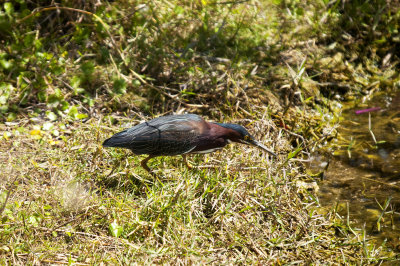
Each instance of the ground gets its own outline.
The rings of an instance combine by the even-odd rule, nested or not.
[[[0,187],[0,262],[11,264],[39,264],[150,263],[183,264],[194,263],[299,264],[348,263],[367,264],[395,260],[397,256],[384,246],[375,246],[361,230],[350,227],[349,221],[337,214],[334,206],[328,211],[320,209],[316,192],[319,180],[307,173],[303,162],[334,137],[343,101],[367,97],[377,90],[395,89],[398,84],[395,26],[399,18],[392,5],[382,6],[371,28],[364,23],[370,17],[361,15],[372,11],[368,5],[336,2],[304,4],[297,1],[191,2],[136,2],[118,1],[100,4],[94,1],[61,2],[57,7],[45,7],[43,1],[21,1],[17,4],[6,2],[0,15],[0,34],[4,40],[0,45],[1,92]],[[150,118],[166,114],[187,112],[200,114],[210,121],[238,123],[244,126],[261,142],[279,154],[278,158],[272,158],[258,149],[242,145],[230,145],[220,152],[189,157],[194,169],[186,169],[181,157],[158,157],[149,162],[159,177],[154,178],[139,167],[141,158],[121,149],[104,149],[100,144],[112,134]],[[353,16],[353,24],[346,24],[349,16]],[[340,25],[342,30],[334,30],[333,25]]]

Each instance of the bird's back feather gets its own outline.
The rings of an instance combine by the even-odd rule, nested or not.
[[[207,127],[207,123],[199,116],[192,114],[188,114],[184,115],[173,115],[161,117],[140,124],[125,130],[114,135],[103,143],[103,147],[119,147],[131,149],[136,154],[148,154],[156,156],[161,155],[174,155],[188,153],[196,147],[197,139]]]

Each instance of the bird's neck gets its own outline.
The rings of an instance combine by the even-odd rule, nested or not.
[[[215,128],[215,129],[218,133],[219,134],[215,134],[219,137],[226,139],[228,142],[233,141],[233,142],[237,142],[238,137],[238,133],[234,130],[235,125],[234,124],[224,123],[218,123],[214,122],[213,124],[217,125]]]

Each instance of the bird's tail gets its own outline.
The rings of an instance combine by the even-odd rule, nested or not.
[[[125,130],[114,135],[110,138],[105,140],[102,145],[104,146],[102,147],[118,147],[127,148],[130,146],[131,142],[132,139],[131,134],[127,133],[127,130]]]

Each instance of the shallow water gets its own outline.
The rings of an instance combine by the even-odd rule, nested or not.
[[[344,111],[342,121],[338,130],[338,137],[332,145],[335,150],[334,156],[330,158],[323,156],[315,156],[313,161],[310,165],[310,169],[315,171],[316,166],[329,162],[328,166],[324,173],[324,179],[320,184],[319,197],[321,205],[330,208],[335,205],[342,216],[348,214],[354,228],[364,228],[370,238],[374,238],[378,244],[387,241],[387,245],[395,251],[400,252],[400,92],[396,93],[388,94],[382,93],[366,103]]]

